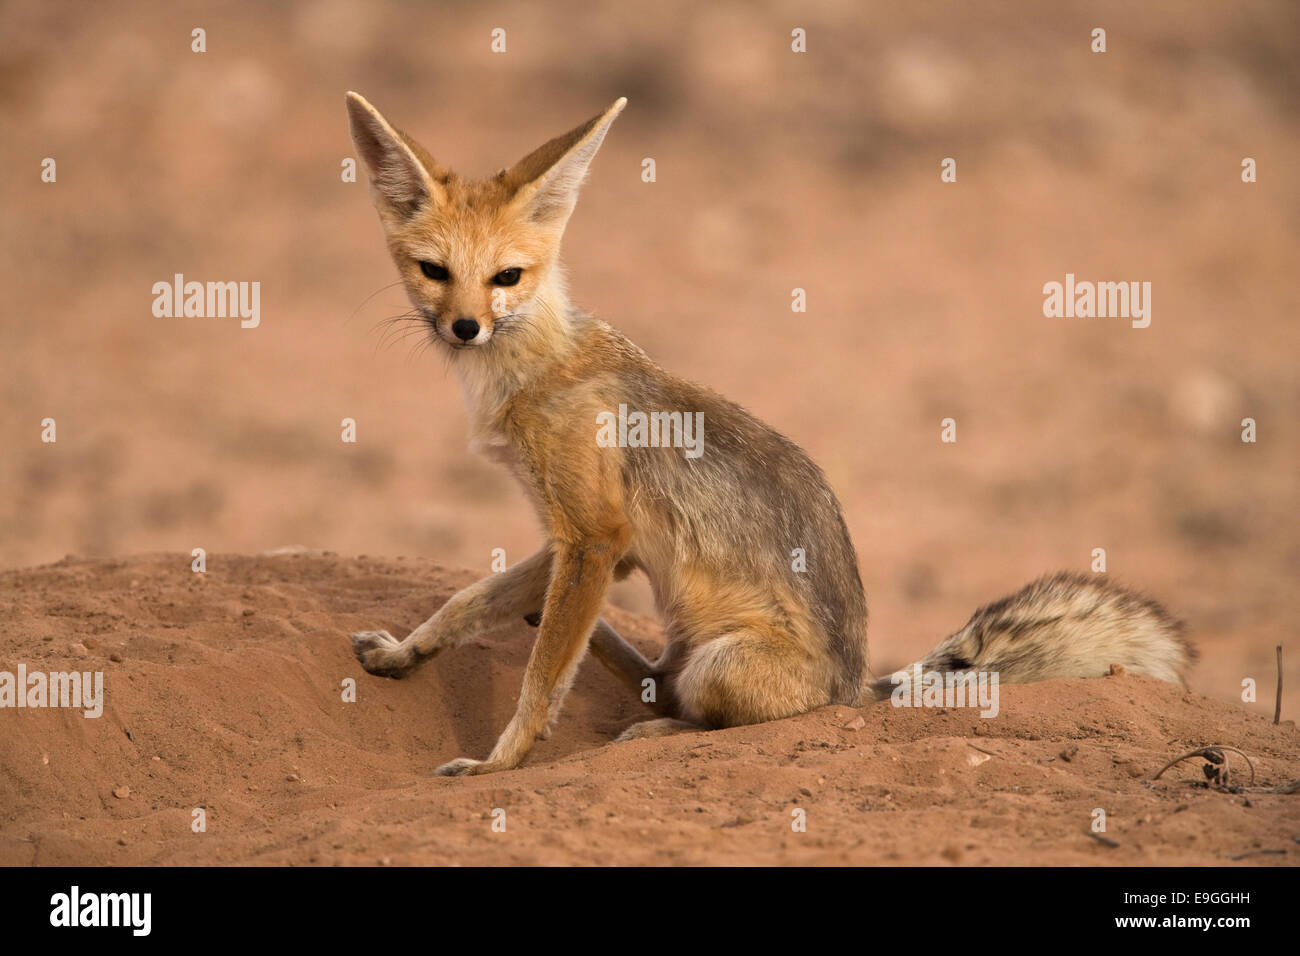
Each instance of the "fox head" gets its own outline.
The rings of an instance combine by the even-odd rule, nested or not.
[[[489,356],[509,338],[546,342],[563,336],[567,322],[567,301],[558,253],[563,232],[577,201],[578,190],[609,127],[627,102],[622,97],[593,119],[539,147],[510,168],[482,181],[465,181],[438,162],[413,139],[396,129],[359,94],[346,94],[352,138],[369,174],[372,200],[378,212],[392,256],[415,309],[438,341],[453,349]]]

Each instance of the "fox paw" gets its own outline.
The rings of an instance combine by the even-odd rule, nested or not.
[[[656,738],[684,732],[697,732],[705,728],[682,720],[670,718],[660,718],[640,722],[629,727],[614,739],[616,743],[642,739]]]
[[[435,771],[436,776],[463,776],[474,775],[491,772],[500,768],[494,766],[485,761],[476,760],[471,758],[458,758],[438,767]]]
[[[354,633],[351,638],[354,654],[365,670],[373,675],[395,678],[400,678],[410,670],[412,663],[409,655],[400,642],[385,631],[365,631]]]

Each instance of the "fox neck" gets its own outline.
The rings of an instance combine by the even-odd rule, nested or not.
[[[562,276],[557,266],[543,282],[519,319],[508,330],[493,336],[483,347],[460,351],[452,356],[452,365],[459,379],[471,427],[471,438],[476,443],[501,444],[504,438],[502,431],[503,417],[514,397],[540,380],[556,363],[561,362],[577,348],[575,327],[571,319],[571,306]]]

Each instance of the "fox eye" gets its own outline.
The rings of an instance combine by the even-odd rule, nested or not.
[[[517,284],[520,278],[522,270],[519,268],[508,268],[496,274],[492,280],[493,284],[500,286],[513,286]]]
[[[440,282],[445,281],[449,278],[449,272],[445,267],[426,261],[421,261],[419,264],[424,275],[429,279]]]

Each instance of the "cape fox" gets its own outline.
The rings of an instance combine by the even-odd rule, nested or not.
[[[416,315],[446,352],[463,388],[473,447],[505,465],[523,485],[541,520],[548,542],[538,553],[459,592],[402,641],[378,630],[352,637],[356,657],[369,673],[399,678],[423,661],[521,615],[539,627],[514,715],[486,760],[459,758],[437,769],[442,776],[491,772],[519,766],[536,738],[548,735],[587,648],[634,693],[653,685],[655,719],[636,724],[619,739],[776,720],[832,703],[858,705],[889,694],[889,682],[872,680],[867,657],[867,609],[855,552],[838,503],[821,471],[799,447],[725,398],[666,372],[619,332],[572,307],[557,255],[581,182],[625,99],[484,181],[467,181],[454,174],[355,93],[347,94],[352,137],[369,173],[373,202]],[[997,671],[1002,682],[1102,675],[1113,664],[1170,681],[1181,681],[1194,655],[1178,623],[1153,601],[1082,575],[1058,574],[983,609],[921,662],[925,669]],[[650,663],[599,616],[609,586],[636,569],[647,575],[667,633],[663,656]],[[598,442],[598,422],[624,410],[700,415],[702,452],[686,455],[678,442]],[[803,549],[807,566],[794,570],[793,549]]]

